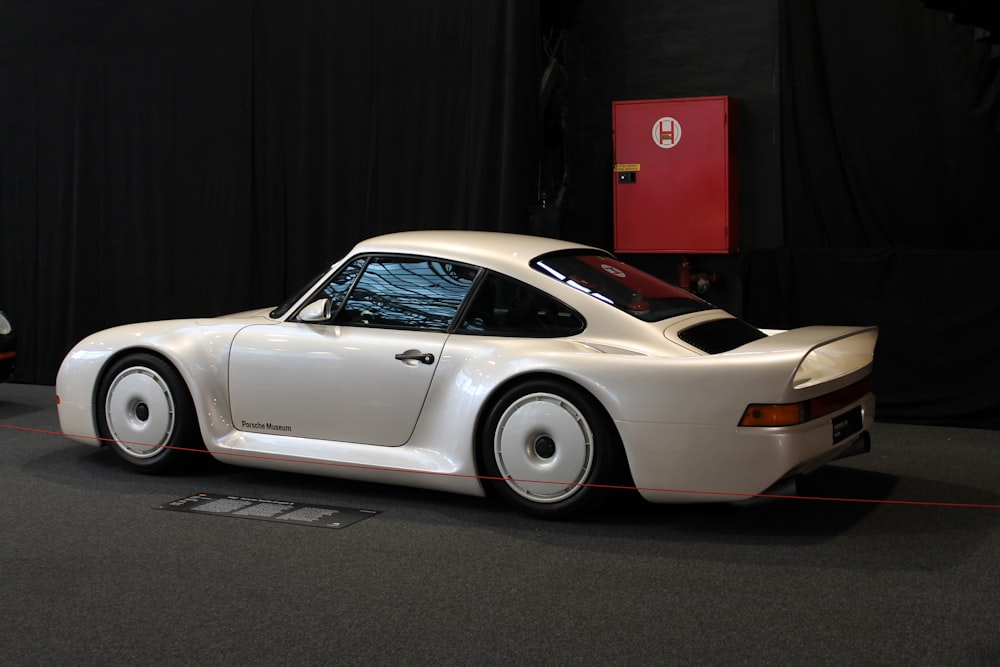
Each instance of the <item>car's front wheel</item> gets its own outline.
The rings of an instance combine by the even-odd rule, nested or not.
[[[160,472],[174,468],[185,460],[190,451],[203,448],[191,398],[186,386],[176,369],[160,357],[147,353],[137,353],[119,359],[104,373],[99,388],[96,407],[100,436],[110,443],[119,456],[143,472]]]
[[[552,379],[536,379],[521,383],[508,389],[492,405],[483,423],[479,439],[480,460],[488,487],[514,507],[539,516],[557,518],[592,509],[605,497],[609,484],[616,482],[619,466],[619,440],[603,408],[587,393],[568,382]]]

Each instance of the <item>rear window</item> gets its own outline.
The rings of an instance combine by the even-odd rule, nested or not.
[[[712,305],[684,290],[610,256],[598,254],[556,253],[536,258],[531,265],[540,272],[586,293],[643,321],[654,322],[698,311],[713,309]]]

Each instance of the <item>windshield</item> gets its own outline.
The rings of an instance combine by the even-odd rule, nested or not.
[[[688,292],[607,255],[567,253],[557,253],[539,257],[532,262],[532,266],[537,270],[644,321],[653,322],[680,315],[714,308],[715,307]]]

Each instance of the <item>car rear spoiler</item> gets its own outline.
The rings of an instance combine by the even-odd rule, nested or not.
[[[772,334],[722,354],[735,355],[758,354],[799,359],[792,382],[793,389],[802,389],[849,375],[872,364],[878,333],[878,327],[810,326]]]

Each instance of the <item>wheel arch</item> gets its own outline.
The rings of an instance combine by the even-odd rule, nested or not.
[[[622,445],[622,437],[604,402],[592,391],[586,386],[573,377],[549,370],[533,370],[527,372],[510,376],[493,388],[481,403],[475,419],[471,443],[475,458],[476,472],[480,475],[484,475],[483,457],[480,445],[480,440],[485,423],[496,402],[514,386],[533,381],[551,381],[568,384],[587,395],[601,411],[601,417],[606,420],[608,427],[615,437],[615,442],[611,445],[617,448],[624,458],[624,449]],[[488,485],[483,484],[483,488],[488,490]]]
[[[95,377],[91,395],[92,412],[91,416],[95,433],[99,431],[98,412],[103,409],[99,402],[101,386],[109,371],[119,360],[135,354],[147,354],[157,358],[174,369],[181,378],[190,397],[199,429],[206,444],[210,442],[209,435],[202,426],[211,421],[208,407],[215,397],[219,406],[228,406],[228,397],[205,390],[205,385],[212,383],[203,381],[193,375],[189,366],[179,355],[171,353],[169,349],[146,345],[135,345],[118,349],[104,360]],[[219,381],[228,382],[228,373]],[[102,446],[108,443],[100,442]]]
[[[119,349],[104,359],[93,383],[91,401],[94,408],[95,420],[97,412],[100,408],[98,401],[101,385],[105,379],[111,367],[115,365],[120,359],[136,354],[149,354],[157,357],[174,368],[181,375],[190,392],[190,381],[186,374],[173,358],[158,349],[144,346],[135,346]]]

